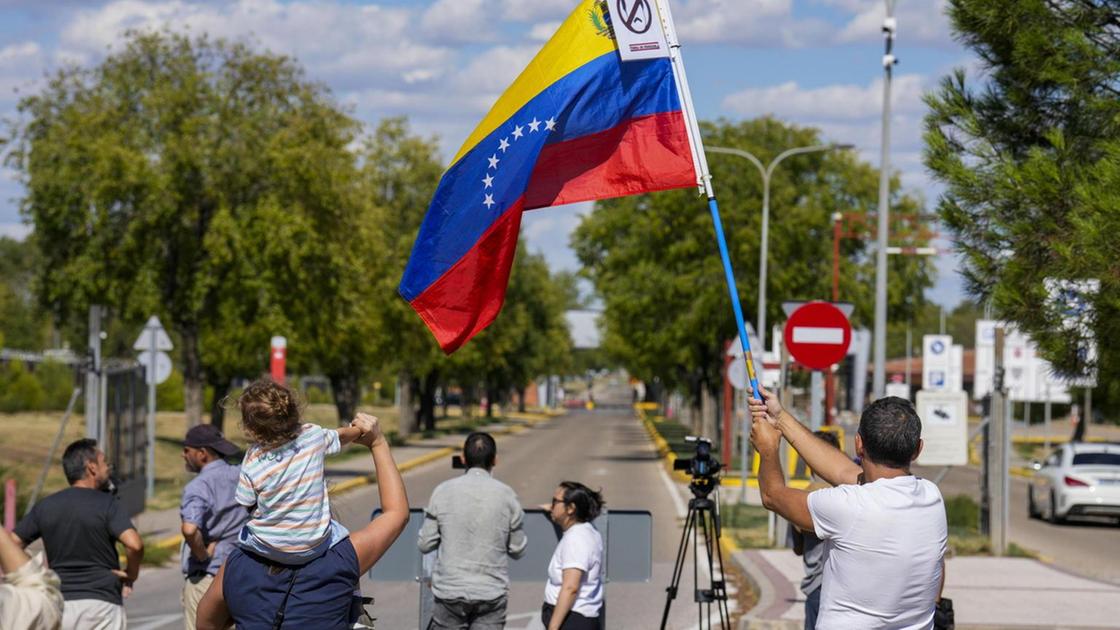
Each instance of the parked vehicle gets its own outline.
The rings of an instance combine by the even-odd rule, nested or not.
[[[1059,523],[1072,516],[1112,516],[1120,519],[1120,444],[1106,443],[1068,443],[1060,446],[1042,462],[1033,462],[1034,473],[1028,491],[1028,511],[1031,518],[1044,518],[1053,523]]]

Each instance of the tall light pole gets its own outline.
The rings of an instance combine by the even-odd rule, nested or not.
[[[766,321],[767,272],[768,247],[769,193],[771,177],[777,165],[788,157],[801,154],[834,150],[845,150],[853,148],[852,144],[829,144],[792,148],[784,151],[777,156],[766,166],[754,155],[742,149],[707,146],[706,150],[710,153],[719,153],[738,156],[748,160],[757,167],[762,177],[763,185],[763,209],[761,231],[758,314],[756,322],[761,351],[765,353],[767,332]]]
[[[873,343],[874,347],[873,398],[878,399],[885,395],[886,332],[887,310],[887,255],[890,171],[889,165],[890,109],[892,70],[897,60],[893,54],[893,46],[897,25],[894,15],[895,0],[885,0],[886,14],[882,29],[885,41],[885,52],[882,59],[884,71],[884,85],[881,130],[881,154],[878,217],[875,315]]]

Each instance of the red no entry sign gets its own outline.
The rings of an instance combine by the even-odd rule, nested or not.
[[[784,340],[793,359],[809,369],[824,370],[843,359],[847,352],[851,339],[851,329],[849,321],[842,311],[831,303],[820,301],[804,303],[791,314],[785,326]]]

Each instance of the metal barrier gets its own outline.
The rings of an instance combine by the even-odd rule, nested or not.
[[[611,582],[649,582],[652,575],[652,516],[648,510],[613,510],[604,512],[592,523],[604,538],[604,607],[601,615],[605,624],[607,585]],[[433,602],[431,575],[437,553],[420,554],[417,543],[424,516],[423,509],[412,509],[405,529],[397,540],[368,573],[370,579],[388,581],[417,581],[420,585],[419,610],[419,628],[426,628],[431,617]],[[523,526],[529,544],[521,558],[509,560],[509,577],[511,581],[544,583],[547,579],[548,564],[562,533],[548,518],[544,509],[525,510]],[[371,518],[381,513],[379,509],[374,511]]]
[[[103,406],[105,434],[102,446],[112,468],[117,492],[122,505],[131,516],[144,511],[145,501],[148,438],[146,425],[147,409],[147,390],[144,366],[134,365],[104,368]]]

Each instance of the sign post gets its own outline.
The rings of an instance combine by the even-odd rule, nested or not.
[[[851,305],[843,304],[839,306],[828,302],[813,301],[799,305],[791,312],[784,328],[783,340],[793,359],[803,366],[815,371],[829,370],[846,356],[852,337],[851,326],[843,307],[850,309]],[[819,409],[820,397],[816,390],[822,385],[820,375],[816,373],[813,379],[814,391],[811,414],[813,429],[819,428],[821,416]]]
[[[282,384],[286,383],[286,338],[282,336],[273,336],[270,343],[271,347],[270,356],[270,374],[272,379],[276,382]]]
[[[154,497],[155,458],[155,444],[156,428],[155,424],[156,404],[156,385],[163,382],[169,377],[171,370],[171,361],[166,352],[174,349],[170,339],[157,316],[152,315],[146,323],[143,331],[134,344],[133,349],[141,352],[137,360],[146,367],[146,379],[148,386],[147,441],[146,496],[150,500]]]

